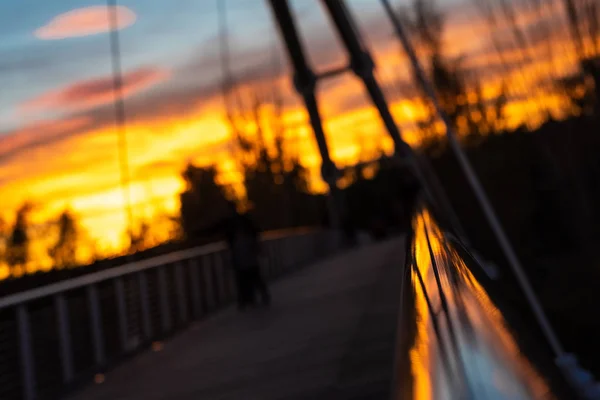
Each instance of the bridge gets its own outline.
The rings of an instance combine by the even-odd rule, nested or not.
[[[221,243],[179,251],[0,298],[0,400],[89,399],[437,399],[600,399],[600,387],[588,372],[580,370],[574,357],[563,351],[535,297],[515,255],[439,103],[388,1],[382,1],[413,67],[413,72],[445,124],[448,141],[526,298],[536,323],[517,322],[488,290],[494,278],[485,262],[479,259],[459,233],[457,221],[436,179],[402,138],[374,72],[374,63],[342,0],[322,0],[349,56],[348,65],[318,74],[309,67],[289,4],[283,0],[270,0],[270,4],[294,71],[294,83],[304,102],[321,155],[323,179],[329,184],[331,230],[309,230],[268,234],[263,238],[265,255],[261,268],[272,284],[273,306],[240,312],[232,306],[235,297],[228,249]],[[419,183],[428,205],[415,211],[409,232],[377,243],[364,243],[357,247],[345,246],[335,222],[342,205],[336,189],[339,172],[330,157],[315,95],[316,81],[337,75],[351,70],[360,78],[395,146],[394,162],[408,167]],[[117,28],[110,30],[116,94],[121,92]]]
[[[234,292],[228,252],[222,243],[194,248],[84,276],[0,299],[0,398],[29,400],[58,398],[81,399],[367,399],[402,398],[429,399],[518,399],[575,398],[562,373],[551,361],[543,344],[522,346],[524,342],[509,323],[479,280],[486,272],[460,240],[440,228],[426,209],[414,216],[412,233],[351,248],[343,247],[338,234],[331,231],[303,231],[264,237],[265,258],[262,266],[271,283],[274,302],[270,308],[256,308],[242,312],[233,307]]]

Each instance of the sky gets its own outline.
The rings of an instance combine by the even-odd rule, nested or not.
[[[12,221],[16,209],[27,200],[34,205],[33,223],[54,220],[63,209],[70,209],[77,215],[83,227],[102,249],[117,249],[122,245],[126,224],[118,156],[118,137],[114,122],[114,99],[106,4],[91,0],[7,0],[0,2],[0,190],[3,219]],[[175,214],[183,185],[180,174],[187,162],[218,165],[223,183],[239,181],[231,155],[230,133],[225,120],[220,89],[222,80],[216,0],[121,0],[117,8],[123,71],[123,91],[125,99],[127,148],[131,180],[130,193],[136,220],[148,219],[158,214]],[[265,1],[245,0],[225,0],[232,74],[240,84],[277,83],[285,95],[284,117],[291,142],[302,160],[315,174],[315,191],[324,189],[318,178],[319,157],[304,112],[288,78],[290,72]],[[319,85],[321,108],[334,159],[339,164],[355,163],[360,153],[359,142],[380,142],[388,152],[392,147],[356,79],[349,74]],[[418,141],[411,134],[412,122],[420,110],[402,88],[410,73],[379,2],[371,0],[349,0],[350,8],[376,59],[378,76],[408,142]],[[449,0],[439,0],[438,4],[448,13],[446,53],[451,57],[469,54],[469,62],[490,68],[489,39],[484,26],[465,5]],[[344,64],[345,56],[323,10],[316,0],[292,0],[310,60],[317,70]],[[514,112],[514,125],[523,122],[523,112]],[[274,56],[283,66],[274,73]],[[490,94],[499,85],[490,80]],[[407,6],[401,1],[395,1],[396,6]]]

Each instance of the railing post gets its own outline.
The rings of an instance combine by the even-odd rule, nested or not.
[[[231,255],[229,251],[225,251],[223,254],[226,285],[228,293],[228,300],[233,301],[236,296],[236,289],[234,272],[232,268]]]
[[[114,286],[116,297],[116,301],[118,314],[119,330],[121,346],[123,351],[126,352],[129,350],[128,336],[127,331],[127,315],[125,293],[123,278],[119,277],[114,279]]]
[[[290,268],[290,244],[289,237],[284,237],[282,240],[282,250],[281,254],[282,254],[284,268],[282,272],[287,273]]]
[[[296,247],[295,238],[293,237],[287,237],[287,242],[286,251],[287,257],[288,271],[291,271],[295,269],[295,258],[297,254],[295,247]]]
[[[91,320],[91,331],[94,350],[95,361],[98,366],[103,366],[105,363],[105,357],[102,326],[100,305],[98,297],[97,285],[93,284],[87,287],[87,292],[88,302]]]
[[[140,292],[140,300],[142,319],[142,326],[144,335],[146,340],[152,340],[152,328],[150,318],[150,314],[148,294],[147,280],[146,273],[143,271],[138,273],[138,280]]]
[[[299,269],[298,268],[301,263],[302,253],[301,254],[300,238],[297,236],[292,236],[290,239],[290,245],[292,252],[291,251],[292,258],[291,256],[292,262],[291,263],[293,270]]]
[[[264,241],[263,245],[265,256],[263,259],[265,264],[264,269],[266,279],[267,278],[272,278],[273,274],[272,275],[273,263],[272,241]]]
[[[168,333],[171,327],[171,315],[169,302],[168,295],[165,268],[166,267],[162,266],[158,268],[157,272],[158,280],[159,298],[160,304],[161,318],[163,333]]]
[[[268,251],[269,263],[269,273],[271,278],[274,278],[276,275],[276,254],[275,250],[276,244],[276,240],[271,240],[269,243]]]
[[[325,249],[325,245],[329,237],[329,235],[327,231],[323,232],[319,232],[321,233],[314,235],[313,240],[313,246],[315,255],[320,258],[324,258],[327,254],[327,252]]]
[[[21,366],[23,382],[23,396],[24,400],[34,400],[36,396],[34,362],[31,339],[31,330],[29,316],[26,304],[19,304],[16,309],[18,328]]]
[[[278,276],[280,276],[284,274],[286,269],[285,246],[286,242],[285,243],[285,238],[280,238],[277,243],[277,248],[278,270]]]
[[[216,298],[219,306],[223,305],[226,301],[226,290],[224,264],[224,252],[215,252],[214,255],[214,269],[216,280],[216,284],[217,294]]]
[[[295,258],[296,264],[296,269],[302,267],[305,263],[306,254],[306,250],[304,244],[304,236],[305,235],[301,234],[295,236],[294,239],[297,254]]]
[[[278,277],[281,273],[281,259],[280,254],[281,238],[280,238],[273,240],[273,265],[274,277]]]
[[[58,333],[64,383],[70,383],[74,377],[71,340],[69,315],[64,294],[61,293],[54,296],[54,305],[58,321]]]
[[[184,283],[183,268],[181,261],[175,264],[175,282],[177,294],[178,306],[179,316],[180,322],[185,323],[188,319],[188,311],[186,299],[186,288]]]
[[[202,308],[201,291],[199,281],[200,283],[199,268],[197,258],[192,258],[189,262],[191,284],[190,287],[192,300],[193,312],[195,317],[197,318],[201,317],[203,313]]]
[[[206,255],[202,261],[202,271],[205,285],[204,289],[206,301],[206,305],[208,310],[212,310],[215,306],[214,285],[211,268],[212,266],[211,259],[210,255]]]

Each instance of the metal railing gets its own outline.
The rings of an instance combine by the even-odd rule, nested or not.
[[[172,253],[94,273],[5,297],[0,299],[0,400],[31,400],[57,397],[76,384],[85,382],[121,360],[186,327],[189,323],[231,303],[235,298],[233,273],[229,265],[229,252],[222,242]],[[267,234],[263,240],[265,253],[262,268],[267,279],[272,279],[325,256],[336,250],[335,236],[332,232],[303,230],[285,234]]]
[[[457,243],[457,238],[440,227],[432,214],[425,208],[421,208],[414,214],[407,250],[405,289],[412,300],[412,312],[402,321],[409,332],[406,341],[411,348],[403,350],[410,360],[411,398],[486,399],[529,399],[564,398],[574,398],[572,388],[567,387],[553,361],[552,355],[542,343],[528,341],[528,349],[522,347],[523,341],[519,339],[531,328],[526,321],[520,320],[519,329],[511,324],[515,319],[508,320],[474,273],[482,267],[482,278],[487,272],[463,243]],[[537,366],[544,366],[542,371]],[[408,382],[401,382],[405,387]]]

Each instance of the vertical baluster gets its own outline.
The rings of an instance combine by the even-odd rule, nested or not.
[[[294,247],[294,238],[292,237],[286,237],[285,240],[286,243],[285,248],[285,254],[287,258],[287,261],[288,269],[292,269],[295,254]]]
[[[310,249],[308,245],[307,238],[308,238],[306,234],[301,236],[301,245],[302,251],[301,249],[302,259],[302,264],[305,265],[307,264],[310,257]]]
[[[297,250],[296,259],[296,267],[301,267],[304,263],[304,261],[306,257],[306,250],[304,246],[304,236],[305,235],[301,234],[300,235],[296,235],[294,239],[296,243],[296,252]]]
[[[68,311],[64,294],[60,293],[54,297],[54,304],[56,313],[58,320],[58,333],[61,359],[63,374],[63,379],[65,383],[69,383],[74,379],[73,360],[73,356],[71,343],[70,324]]]
[[[276,253],[276,247],[277,241],[278,240],[274,239],[269,242],[269,256],[270,272],[271,278],[275,278],[277,275],[276,270],[277,272]]]
[[[95,360],[97,366],[103,366],[105,363],[105,355],[101,317],[100,303],[99,302],[97,286],[93,284],[87,287],[88,304],[91,318],[91,329]]]
[[[263,253],[260,255],[259,260],[259,267],[261,271],[262,275],[264,279],[268,279],[269,275],[269,270],[270,268],[268,260],[268,242],[264,241],[263,240],[262,245]]]
[[[231,259],[231,255],[228,249],[227,251],[223,252],[224,256],[224,266],[228,296],[229,301],[235,299],[236,293],[235,279],[232,267]]]
[[[211,254],[210,259],[211,257],[211,264],[210,269],[212,278],[211,282],[213,290],[213,300],[215,308],[218,308],[220,305],[220,289],[219,280],[220,282],[218,263],[218,252],[216,252]]]
[[[21,364],[23,384],[23,396],[24,400],[34,400],[36,396],[34,362],[34,358],[32,344],[31,330],[28,310],[26,304],[20,304],[16,310],[17,316]]]
[[[277,272],[277,276],[281,276],[284,270],[284,265],[283,258],[282,254],[283,254],[282,250],[284,241],[283,238],[279,238],[278,240],[277,238],[276,255],[278,265]]]
[[[305,244],[306,240],[305,242],[306,237],[302,234],[297,236],[296,237],[296,241],[298,244],[298,267],[303,267],[306,262],[306,256],[307,250]]]
[[[216,295],[217,303],[219,306],[223,305],[226,301],[226,287],[225,283],[224,258],[224,252],[222,251],[214,254],[214,270],[216,279],[217,297]]]
[[[283,273],[287,272],[289,266],[288,259],[288,239],[289,238],[285,237],[281,239],[280,246],[280,253],[282,261],[282,271]]]
[[[188,311],[186,299],[186,288],[184,282],[184,271],[183,266],[181,262],[177,262],[175,265],[175,282],[177,294],[178,306],[179,318],[182,323],[187,322],[188,318]]]
[[[268,254],[267,252],[268,257],[269,273],[270,278],[272,278],[277,275],[276,274],[276,270],[275,249],[275,245],[276,241],[271,239],[268,243],[268,248],[267,246]]]
[[[297,235],[293,235],[290,239],[292,246],[292,251],[293,251],[291,255],[292,263],[294,270],[298,269],[301,264],[302,257],[301,244],[301,236]]]
[[[171,327],[171,317],[168,294],[165,268],[166,267],[162,266],[157,268],[158,281],[159,297],[161,313],[161,319],[162,323],[163,333],[168,333]]]
[[[297,236],[292,236],[290,239],[290,248],[291,246],[290,253],[290,263],[291,267],[295,270],[298,267],[300,255],[299,248],[298,244],[299,244]]]
[[[303,235],[303,255],[304,253],[303,263],[306,265],[310,263],[312,256],[310,242],[310,238],[309,234],[305,234],[307,235]]]
[[[128,332],[127,326],[128,328],[127,314],[125,294],[124,282],[122,276],[114,279],[114,285],[116,297],[117,310],[118,314],[119,330],[120,337],[121,347],[124,352],[128,352],[129,349]]]
[[[144,336],[146,340],[152,340],[152,329],[150,317],[150,313],[148,293],[147,278],[146,273],[143,271],[138,274],[138,280],[140,291],[140,301],[142,317],[142,325]]]
[[[279,238],[274,240],[274,249],[275,271],[275,277],[277,277],[281,275],[282,268],[281,255],[281,248],[282,240],[283,239]]]
[[[301,256],[301,254],[299,250],[299,245],[298,236],[293,236],[289,238],[290,244],[290,265],[291,269],[295,270],[298,268],[299,264],[299,260]]]
[[[294,240],[296,244],[296,253],[295,257],[296,263],[296,269],[304,264],[304,259],[306,255],[303,243],[303,236],[301,233],[300,235],[296,235],[294,236]]]
[[[267,279],[271,276],[270,269],[271,271],[270,254],[270,242],[265,240],[264,239],[261,245],[262,245],[262,251],[263,249],[261,260],[261,265],[263,269],[264,273],[264,278]]]
[[[292,270],[294,266],[295,248],[294,238],[292,237],[286,237],[286,239],[285,254],[287,259],[286,263],[287,265],[287,270],[288,272]]]
[[[203,315],[202,308],[201,291],[200,286],[199,267],[197,258],[193,258],[195,259],[191,259],[189,264],[190,272],[191,286],[190,284],[191,291],[193,311],[195,317],[199,318]]]
[[[204,280],[204,289],[206,302],[206,306],[208,310],[212,310],[215,306],[214,301],[215,295],[214,297],[215,290],[213,281],[212,277],[211,264],[211,254],[203,256],[202,263],[202,269]]]

